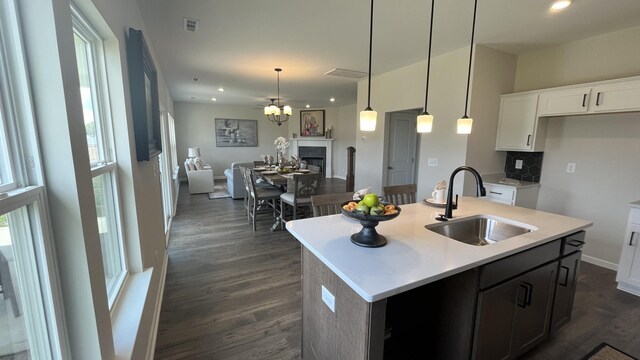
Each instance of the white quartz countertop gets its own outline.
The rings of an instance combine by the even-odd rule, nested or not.
[[[540,187],[540,183],[530,182],[507,178],[502,174],[491,174],[487,175],[483,175],[482,177],[484,184],[490,184],[502,186],[515,188],[517,189],[531,187]]]
[[[636,208],[640,208],[640,200],[632,202],[628,205],[631,207]]]
[[[453,240],[426,229],[425,225],[438,222],[434,218],[444,210],[421,203],[403,205],[400,215],[393,220],[382,222],[376,227],[377,232],[386,237],[388,242],[385,246],[378,248],[368,248],[357,246],[350,241],[350,235],[359,232],[362,227],[358,221],[341,214],[286,222],[286,227],[299,241],[366,301],[374,302],[522,251],[586,228],[593,224],[589,221],[523,208],[504,205],[470,197],[461,197],[458,211],[454,210],[454,219],[482,214],[495,216],[530,225],[538,230],[485,246],[473,246]]]

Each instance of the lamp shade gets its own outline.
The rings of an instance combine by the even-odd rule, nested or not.
[[[198,147],[193,147],[188,149],[188,157],[200,157],[200,148]]]
[[[433,117],[433,116],[427,113],[421,113],[417,118],[417,132],[420,133],[429,133],[432,131]]]
[[[473,119],[466,116],[463,116],[463,117],[457,120],[457,133],[460,134],[470,134],[472,130],[472,127]]]
[[[360,130],[363,131],[375,131],[376,128],[377,112],[372,110],[369,108],[362,111],[360,113]]]
[[[285,105],[283,109],[284,115],[288,115],[288,116],[292,115],[292,109],[291,107],[287,105],[286,107]]]

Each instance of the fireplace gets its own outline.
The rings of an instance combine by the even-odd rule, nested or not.
[[[298,155],[300,159],[306,161],[308,165],[315,165],[320,167],[321,173],[326,174],[326,148],[319,146],[298,146]]]
[[[332,158],[332,144],[334,139],[319,138],[311,137],[290,138],[289,140],[291,141],[290,154],[297,156],[306,161],[308,164],[320,166],[322,172],[327,179],[333,177]]]

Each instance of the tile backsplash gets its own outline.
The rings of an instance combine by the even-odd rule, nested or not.
[[[521,152],[509,151],[507,153],[504,172],[505,170],[506,177],[518,180],[532,182],[540,182],[543,157],[544,152]],[[522,169],[516,169],[516,160],[522,160],[523,162]]]

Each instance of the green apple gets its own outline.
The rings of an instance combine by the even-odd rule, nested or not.
[[[354,213],[369,214],[369,209],[370,208],[363,204],[359,205],[358,205],[354,211]]]
[[[377,195],[375,194],[366,194],[363,200],[365,204],[366,205],[370,208],[377,206],[379,201]]]
[[[370,215],[382,215],[384,212],[384,207],[380,205],[379,205],[372,207],[370,210]]]

